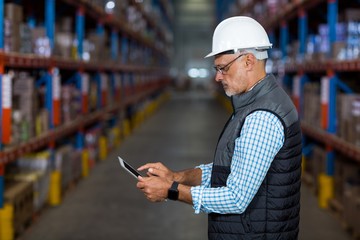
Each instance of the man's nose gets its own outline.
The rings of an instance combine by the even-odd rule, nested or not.
[[[218,82],[222,81],[223,79],[223,75],[218,71],[216,71],[215,76],[215,81]]]

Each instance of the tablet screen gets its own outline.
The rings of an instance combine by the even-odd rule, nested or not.
[[[139,172],[138,172],[127,163],[124,161],[124,164],[127,169],[137,177],[141,175]]]
[[[131,174],[136,178],[139,176],[141,176],[141,174],[129,164],[124,160],[122,158],[118,157],[119,159],[120,165]]]

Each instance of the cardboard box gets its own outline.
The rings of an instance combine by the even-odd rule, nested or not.
[[[32,170],[30,171],[26,170],[22,170],[21,172],[12,176],[11,175],[11,179],[18,181],[22,181],[31,183],[33,187],[34,196],[33,199],[33,207],[35,212],[37,212],[41,210],[45,205],[48,197],[50,182],[50,171],[48,170]]]
[[[338,60],[344,60],[346,57],[346,42],[344,41],[341,41],[333,43],[331,51],[332,53],[332,58]]]
[[[22,24],[24,23],[20,24],[20,50],[19,48],[20,53],[32,53],[32,35],[31,28],[26,24]]]
[[[319,147],[314,147],[312,153],[307,159],[306,167],[306,171],[310,174],[312,183],[313,183],[314,189],[316,193],[318,192],[319,188],[318,177],[320,173],[324,173],[326,169],[325,170],[326,164],[325,160],[326,158],[326,152],[323,148]]]
[[[344,205],[343,203],[344,209],[343,216],[344,220],[346,223],[350,228],[355,236],[359,236],[360,232],[360,223],[359,219],[360,213],[360,182],[358,182],[348,186],[345,190],[344,195]]]
[[[304,111],[304,121],[310,123],[315,127],[320,127],[320,123],[321,119],[320,114],[321,114],[320,109],[321,104],[320,101],[320,85],[317,83],[309,83],[304,86],[304,103],[303,107]]]
[[[81,153],[82,152],[78,152],[70,145],[64,145],[56,150],[55,156],[56,166],[56,170],[58,170],[61,174],[61,186],[62,190],[66,190],[70,185],[72,183],[80,178],[82,170]]]
[[[28,182],[18,181],[12,181],[5,184],[6,188],[4,194],[4,199],[6,204],[10,204],[13,208],[13,226],[15,234],[17,235],[23,232],[26,226],[30,221],[33,214],[33,189],[32,184]]]
[[[73,28],[73,19],[70,17],[62,17],[58,25],[58,28],[60,32],[71,33]]]
[[[344,186],[344,161],[341,159],[336,159],[335,163],[334,182],[334,198],[341,204],[343,204],[344,196],[344,190],[343,192]]]
[[[61,98],[62,107],[61,105],[62,112],[61,117],[62,115],[62,122],[65,123],[71,122],[77,118],[81,112],[81,103],[80,98],[81,100],[81,95],[80,91],[73,86],[69,85],[65,85],[63,87],[62,85]]]
[[[19,121],[14,121],[20,123],[19,124],[20,131],[19,135],[26,136],[28,137],[21,137],[21,141],[25,141],[29,138],[35,136],[35,127],[34,129],[35,123],[36,110],[35,95],[35,85],[34,78],[26,72],[16,72],[13,82],[13,104],[14,114],[18,114]],[[18,118],[14,116],[14,120]]]
[[[360,94],[339,94],[338,111],[338,135],[345,140],[355,145],[360,146]]]
[[[9,19],[5,19],[5,24],[4,22],[5,27],[4,34],[5,35],[4,40],[4,51],[7,52],[18,52],[20,48],[20,23],[18,23],[14,21]]]
[[[5,5],[5,18],[9,19],[16,22],[17,23],[19,23],[23,21],[23,10],[22,6],[14,3],[8,3],[6,4]]]
[[[355,21],[360,21],[360,9],[356,8],[347,8],[349,9],[345,9],[345,20],[346,22]]]
[[[40,56],[50,57],[51,55],[51,53],[50,40],[47,38],[45,28],[43,27],[37,27],[32,29],[32,41],[33,53],[34,53]]]
[[[55,35],[55,46],[54,53],[57,57],[58,56],[66,58],[71,58],[71,52],[73,44],[74,38],[73,34],[72,33],[62,32],[57,32]]]

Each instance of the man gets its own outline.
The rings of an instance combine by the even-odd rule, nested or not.
[[[213,37],[212,52],[205,57],[214,56],[216,73],[215,80],[221,83],[227,95],[231,97],[234,112],[221,133],[216,149],[213,163],[202,165],[193,169],[177,172],[172,171],[160,163],[149,163],[139,168],[139,170],[148,170],[148,177],[139,178],[137,187],[142,190],[148,199],[153,202],[162,201],[166,199],[177,200],[193,205],[195,213],[204,212],[209,214],[208,231],[208,239],[297,239],[299,222],[301,171],[301,132],[297,112],[289,97],[277,84],[274,75],[265,73],[265,67],[267,56],[267,50],[272,46],[264,29],[258,22],[251,18],[239,16],[224,20],[216,28]]]

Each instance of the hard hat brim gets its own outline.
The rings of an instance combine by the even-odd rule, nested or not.
[[[240,50],[246,50],[250,49],[261,50],[267,50],[272,48],[272,44],[270,44],[267,46],[255,48],[240,48],[233,51],[236,52]],[[204,58],[206,58],[214,56],[219,54],[224,53],[228,51],[232,50],[231,48],[230,50],[222,51],[218,51],[212,52],[205,56]]]
[[[229,49],[231,50],[222,51],[218,51],[212,52],[205,56],[204,58],[206,58],[210,57],[220,54],[224,53],[222,54],[229,54],[229,51],[233,51],[233,53],[235,53],[239,50],[241,49],[235,50]]]
[[[211,57],[219,53],[210,52],[212,53],[210,53],[203,58],[206,58]]]

